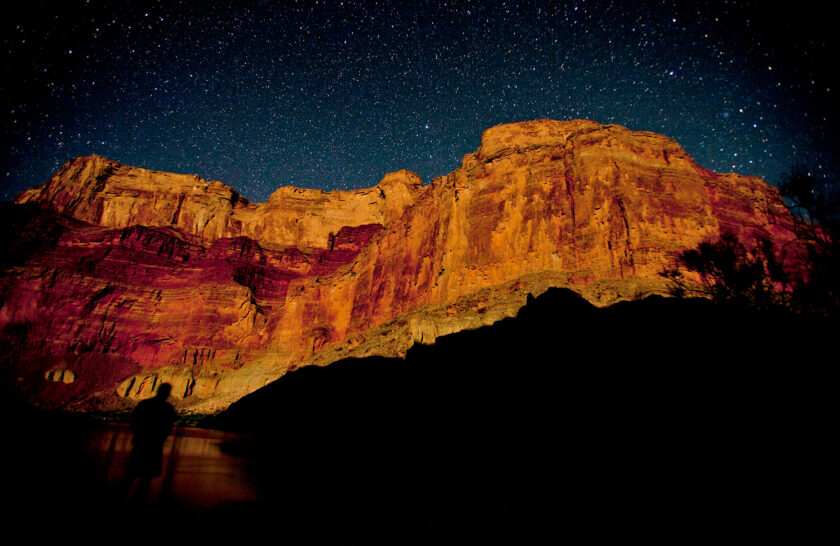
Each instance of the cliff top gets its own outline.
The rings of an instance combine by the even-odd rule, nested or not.
[[[130,166],[95,154],[68,160],[53,177],[42,185],[20,193],[15,199],[15,203],[34,202],[52,202],[61,189],[78,194],[87,193],[79,185],[80,181],[100,191],[104,179],[120,174],[119,187],[128,190],[166,191],[173,193],[213,192],[244,203],[249,201],[224,182],[203,179],[196,175],[172,173]],[[564,121],[548,119],[535,120],[496,125],[483,132],[479,149],[465,156],[464,167],[475,161],[485,162],[518,150],[546,146],[564,146],[570,138],[587,134],[603,138],[618,137],[632,145],[652,145],[673,156],[688,157],[687,153],[673,140],[657,133],[630,130],[620,125],[604,124],[584,119]],[[356,194],[367,195],[376,190],[382,190],[385,197],[395,194],[415,194],[422,186],[422,179],[415,173],[404,169],[386,174],[376,186],[355,190],[338,190],[328,191],[290,186],[280,186],[270,197],[267,203],[291,196],[297,197],[339,199]],[[73,179],[75,188],[69,188],[67,181]]]

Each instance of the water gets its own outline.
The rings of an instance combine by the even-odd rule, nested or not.
[[[91,536],[151,536],[159,530],[188,533],[191,538],[263,530],[289,544],[437,543],[456,535],[468,541],[504,529],[522,509],[511,504],[517,483],[492,454],[480,455],[481,448],[464,450],[465,443],[476,439],[447,437],[445,443],[430,443],[415,436],[347,429],[342,433],[317,428],[293,434],[279,425],[254,436],[205,429],[177,427],[164,445],[162,475],[152,481],[146,496],[138,494],[136,484],[126,492],[120,488],[132,446],[129,426],[81,423],[67,418],[20,421],[9,430],[6,466],[14,476],[4,493],[16,502],[3,515],[6,522],[64,539],[76,535],[89,541]]]
[[[223,446],[243,440],[239,435],[206,429],[177,427],[163,445],[163,462],[161,476],[151,482],[146,501],[154,505],[171,507],[179,511],[192,512],[208,511],[236,503],[257,501],[259,496],[246,469],[248,460],[226,452]],[[131,442],[132,434],[128,426],[114,426],[91,428],[86,439],[86,449],[96,470],[100,488],[111,491],[118,491],[125,475],[126,465],[132,446]],[[130,500],[138,495],[136,483],[126,496]]]
[[[143,521],[144,534],[154,528],[192,529],[192,533],[200,533],[210,521],[229,527],[248,521],[270,521],[266,493],[254,482],[259,478],[254,472],[256,456],[242,451],[248,443],[247,436],[198,428],[176,427],[163,446],[162,475],[152,480],[145,496],[135,481],[127,491],[123,486],[128,458],[132,448],[132,431],[127,425],[90,423],[62,417],[39,418],[8,421],[3,463],[8,473],[3,486],[3,497],[12,501],[0,515],[3,522],[66,538],[75,534],[87,538],[92,531],[95,536],[138,531],[136,522]]]
[[[318,429],[293,435],[282,427],[270,428],[255,436],[197,428],[176,427],[163,446],[162,476],[153,479],[146,495],[139,494],[136,482],[127,492],[121,488],[131,447],[132,430],[126,425],[90,424],[61,417],[13,422],[8,437],[6,466],[13,476],[3,494],[16,502],[2,514],[5,522],[65,539],[69,537],[152,536],[161,529],[214,539],[220,534],[266,531],[288,544],[436,543],[453,534],[484,536],[506,520],[502,517],[511,493],[501,468],[488,478],[484,462],[470,459],[453,444],[424,446],[411,436],[372,435],[349,429],[342,434]]]

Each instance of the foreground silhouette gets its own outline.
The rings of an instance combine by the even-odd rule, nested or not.
[[[123,497],[127,496],[129,490],[134,482],[140,480],[134,495],[138,499],[143,499],[147,494],[152,479],[160,476],[162,468],[163,444],[172,431],[176,415],[174,408],[167,400],[171,392],[171,385],[167,383],[161,383],[154,398],[141,401],[137,406],[132,419],[133,447],[128,462],[126,474],[122,486]]]
[[[27,522],[42,534],[46,517],[65,543],[70,533],[122,536],[141,521],[188,532],[190,541],[219,540],[220,532],[274,536],[284,544],[537,544],[581,535],[610,539],[642,536],[665,542],[728,536],[771,537],[796,543],[813,542],[833,512],[823,499],[833,491],[834,365],[819,356],[830,353],[837,324],[797,315],[768,313],[705,301],[654,297],[598,309],[571,291],[553,289],[530,300],[518,315],[489,326],[439,337],[433,345],[414,345],[404,359],[373,357],[299,369],[232,405],[226,413],[205,424],[247,433],[227,435],[220,449],[254,489],[254,498],[198,508],[195,474],[216,468],[193,459],[167,487],[166,481],[175,465],[166,464],[160,490],[168,492],[164,507],[110,503],[114,490],[102,483],[100,460],[85,453],[84,426],[64,418],[18,423],[8,452],[16,457],[8,497],[14,499],[12,522]],[[214,473],[221,487],[231,478]]]
[[[479,543],[534,544],[580,531],[627,536],[637,533],[715,533],[731,524],[752,529],[802,532],[801,519],[821,509],[811,493],[828,467],[822,438],[828,438],[828,370],[820,355],[831,324],[789,314],[779,315],[707,301],[654,297],[598,309],[570,290],[552,289],[530,301],[517,315],[489,326],[439,337],[433,345],[414,345],[404,359],[377,357],[339,361],[326,367],[303,367],[235,403],[209,425],[252,433],[252,443],[230,447],[255,454],[249,468],[265,494],[267,519],[283,517],[283,534],[322,543],[399,537],[400,544]]]

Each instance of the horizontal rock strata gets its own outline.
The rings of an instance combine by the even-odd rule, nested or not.
[[[661,135],[587,121],[541,120],[497,126],[485,131],[478,151],[466,155],[460,168],[424,186],[416,174],[406,171],[387,174],[378,185],[365,190],[328,192],[281,186],[266,203],[252,204],[223,183],[127,166],[96,156],[73,159],[43,185],[18,195],[15,206],[36,216],[27,229],[44,229],[44,244],[35,252],[23,252],[3,271],[0,341],[8,379],[30,398],[48,406],[87,410],[130,408],[134,400],[148,396],[161,382],[170,382],[181,412],[215,412],[298,366],[324,364],[349,355],[401,355],[413,343],[432,343],[436,337],[514,315],[527,297],[553,286],[571,287],[598,306],[666,289],[659,272],[675,265],[676,254],[729,231],[745,239],[768,238],[781,248],[791,241],[790,216],[775,189],[758,178],[713,173],[698,166],[677,143]]]

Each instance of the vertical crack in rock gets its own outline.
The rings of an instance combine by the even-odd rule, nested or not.
[[[182,396],[182,398],[187,398],[191,396],[193,392],[195,385],[195,380],[193,376],[190,376],[186,383],[186,386]]]
[[[634,269],[633,257],[631,251],[630,253],[632,243],[631,242],[630,226],[627,213],[624,204],[623,199],[620,198],[616,199],[625,231],[625,239],[624,252],[625,258],[630,267],[631,271]],[[623,276],[623,270],[622,272],[622,278]]]
[[[180,217],[181,211],[182,206],[186,198],[186,194],[181,194],[180,198],[179,198],[174,212],[170,221],[170,225],[178,225]]]
[[[127,385],[122,395],[124,398],[128,398],[130,395],[134,386],[136,379],[135,377],[131,377],[129,380]]]

